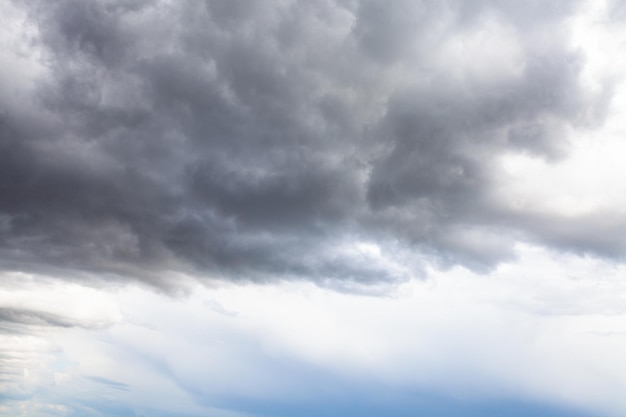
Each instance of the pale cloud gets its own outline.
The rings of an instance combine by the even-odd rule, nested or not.
[[[342,381],[358,391],[376,380],[398,391],[408,388],[430,390],[453,399],[479,401],[508,398],[575,408],[604,415],[622,415],[626,405],[619,394],[626,385],[626,365],[620,358],[626,343],[626,288],[622,281],[624,267],[599,259],[560,254],[531,246],[519,247],[520,258],[483,275],[458,267],[448,271],[430,269],[428,281],[410,280],[385,297],[341,293],[310,284],[290,282],[267,285],[222,285],[215,288],[196,288],[188,298],[176,299],[139,287],[100,294],[117,314],[112,326],[95,331],[78,327],[48,329],[48,340],[54,340],[54,352],[42,370],[57,369],[49,379],[31,376],[32,394],[41,404],[57,399],[70,408],[75,400],[90,403],[96,411],[107,400],[125,409],[202,415],[210,411],[216,415],[246,415],[231,399],[273,401],[331,401],[337,393],[318,381]],[[34,348],[39,360],[51,351],[43,345],[38,347],[26,338],[42,336],[38,333],[22,337]],[[31,299],[45,298],[46,292],[32,286]],[[73,288],[57,299],[71,302]]]

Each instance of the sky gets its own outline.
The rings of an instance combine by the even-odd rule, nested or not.
[[[616,0],[307,0],[36,0],[0,2],[0,416],[15,417],[381,417],[386,416],[471,417],[616,417],[626,415],[626,165],[626,8]]]

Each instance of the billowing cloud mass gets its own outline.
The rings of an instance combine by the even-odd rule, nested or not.
[[[502,415],[612,417],[626,414],[623,350],[626,326],[624,274],[626,250],[626,171],[623,165],[626,100],[626,9],[614,0],[391,0],[89,0],[9,0],[0,3],[0,416],[219,416],[230,417],[440,415],[444,417]]]
[[[409,278],[406,272],[387,267],[397,260],[397,251],[383,254],[384,262],[359,250],[359,242],[389,242],[411,253],[415,265],[425,255],[447,264],[489,269],[514,255],[514,243],[521,240],[604,256],[622,256],[626,248],[622,233],[623,217],[608,218],[603,210],[565,218],[555,213],[518,208],[494,192],[502,173],[497,161],[503,154],[518,153],[556,162],[568,154],[570,131],[593,128],[603,122],[615,80],[607,77],[591,87],[582,79],[587,57],[570,42],[571,17],[580,7],[579,2],[477,2],[349,1],[274,1],[251,4],[238,1],[68,1],[16,3],[6,6],[15,16],[12,50],[5,51],[0,122],[0,201],[2,269],[48,271],[71,276],[102,274],[112,277],[134,277],[164,286],[166,271],[238,280],[267,280],[298,277],[337,285],[385,283]]]

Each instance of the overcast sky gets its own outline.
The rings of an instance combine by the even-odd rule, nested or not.
[[[614,417],[626,415],[626,164],[626,8],[614,0],[304,0],[7,0],[0,3],[0,415],[32,417],[291,417],[295,416]]]

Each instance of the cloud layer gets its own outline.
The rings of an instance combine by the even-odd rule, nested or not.
[[[624,12],[617,2],[588,0],[523,1],[399,0],[264,0],[65,0],[13,1],[0,2],[0,415],[32,417],[169,416],[248,417],[382,415],[601,417],[625,416],[626,286],[624,282],[626,243],[626,141],[626,68]]]
[[[424,255],[446,265],[462,264],[481,271],[513,256],[515,241],[533,241],[567,250],[621,257],[626,247],[622,235],[611,231],[624,225],[623,216],[607,217],[605,210],[567,218],[555,213],[521,210],[494,192],[503,174],[497,162],[502,155],[523,154],[554,162],[567,155],[571,132],[592,128],[603,121],[612,93],[612,79],[599,79],[595,89],[583,81],[586,56],[571,43],[571,18],[580,8],[579,2],[476,2],[397,2],[318,0],[305,3],[277,0],[254,4],[238,1],[65,1],[7,5],[21,34],[4,53],[13,64],[4,71],[0,100],[0,266],[6,270],[56,271],[61,276],[131,277],[169,287],[179,273],[242,280],[264,280],[299,277],[345,288],[404,280],[416,274],[389,265],[418,265]],[[375,242],[379,252],[362,250],[362,243]]]
[[[519,261],[505,263],[489,274],[475,273],[459,267],[432,273],[431,280],[405,282],[384,298],[342,293],[303,281],[253,285],[225,284],[213,289],[198,285],[184,301],[142,286],[129,285],[115,292],[34,276],[6,277],[17,284],[11,291],[0,290],[0,305],[29,312],[27,321],[19,317],[20,335],[0,333],[0,399],[0,416],[129,416],[136,415],[246,417],[305,415],[361,415],[370,416],[427,414],[445,417],[471,416],[612,417],[625,413],[626,362],[622,354],[626,347],[625,268],[596,259],[552,253],[536,247],[522,247]],[[50,315],[62,318],[66,326],[29,318]]]

